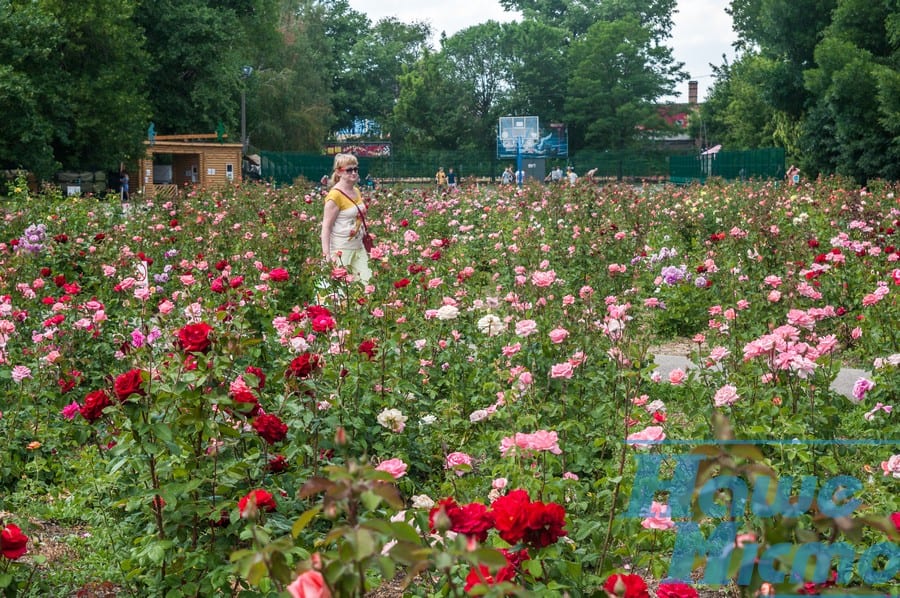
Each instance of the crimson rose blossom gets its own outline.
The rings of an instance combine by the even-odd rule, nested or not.
[[[196,352],[205,353],[211,348],[211,340],[208,336],[213,329],[210,325],[204,322],[186,325],[178,331],[178,337],[181,348],[186,352]]]
[[[369,360],[374,360],[377,346],[376,340],[372,339],[368,339],[361,342],[358,348],[358,353],[366,355]]]
[[[565,524],[565,510],[561,505],[554,503],[545,503],[537,501],[530,505],[528,512],[528,525],[523,539],[527,543],[537,548],[541,548],[553,544],[561,537],[568,534],[563,528]]]
[[[471,569],[466,579],[465,592],[469,592],[473,588],[479,584],[484,584],[491,586],[501,582],[513,580],[521,563],[529,559],[530,557],[527,551],[523,550],[513,553],[505,549],[499,549],[506,559],[507,565],[498,570],[496,575],[492,576],[486,566],[480,564],[478,569]]]
[[[269,273],[269,279],[276,282],[281,282],[289,280],[289,274],[287,270],[283,268],[273,268]]]
[[[664,583],[659,585],[657,592],[657,598],[698,598],[698,591],[693,587],[683,583]]]
[[[133,369],[118,376],[114,382],[114,393],[119,400],[123,401],[133,394],[143,396],[147,393],[142,387],[143,382],[142,377],[142,370],[138,369]]]
[[[89,423],[93,423],[102,416],[103,409],[111,405],[110,397],[105,390],[96,390],[87,394],[85,398],[84,403],[79,410],[81,414]]]
[[[649,598],[649,595],[646,584],[640,576],[632,574],[614,574],[607,578],[602,587],[610,598]]]
[[[246,518],[252,516],[251,511],[257,510],[271,512],[275,510],[277,505],[272,494],[265,490],[261,489],[255,489],[239,500],[238,505],[239,511],[241,518]]]
[[[318,355],[306,352],[297,357],[291,362],[285,375],[291,377],[306,378],[319,368],[319,359]]]
[[[24,555],[27,551],[27,547],[28,537],[23,533],[19,527],[13,524],[7,524],[0,532],[0,552],[6,558],[10,560],[15,560]]]
[[[255,418],[252,423],[253,428],[257,431],[258,435],[264,439],[269,444],[273,444],[282,440],[287,436],[288,428],[281,420],[278,416],[270,414],[263,414]]]
[[[492,513],[494,520],[494,524],[501,538],[510,544],[516,544],[524,537],[528,520],[528,507],[531,502],[526,490],[516,489],[492,502]]]

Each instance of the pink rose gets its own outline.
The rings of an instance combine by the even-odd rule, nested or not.
[[[515,326],[515,331],[518,336],[525,337],[537,332],[537,323],[533,320],[522,320],[524,321],[517,322]]]
[[[309,570],[301,574],[286,588],[292,598],[330,598],[331,594],[327,586],[321,573],[314,570]]]
[[[650,426],[638,432],[633,433],[627,436],[627,441],[636,448],[648,448],[654,444],[658,443],[664,440],[666,436],[661,426]]]
[[[674,385],[679,385],[683,383],[686,377],[686,372],[682,369],[678,368],[670,371],[668,378],[670,383]]]
[[[714,403],[716,407],[720,407],[732,405],[740,399],[735,386],[730,384],[724,386],[717,390],[714,397]]]
[[[562,328],[556,328],[549,333],[549,337],[552,343],[557,344],[561,343],[568,337],[569,333],[566,329]]]
[[[551,365],[550,378],[564,378],[569,379],[573,377],[574,368],[571,363],[567,362]]]
[[[884,475],[891,475],[895,478],[900,478],[900,454],[895,454],[888,459],[888,461],[883,461],[881,465]]]
[[[398,458],[393,458],[381,462],[375,469],[379,471],[387,472],[396,479],[403,477],[406,473],[408,465]]]
[[[561,454],[562,452],[558,445],[558,434],[554,431],[539,430],[529,435],[522,435],[527,437],[525,446],[519,445],[523,448],[536,451],[548,451],[554,454]]]
[[[461,452],[454,452],[447,455],[445,462],[445,469],[452,470],[456,473],[457,476],[463,476],[467,471],[471,471],[472,465],[472,459],[468,454]]]
[[[646,529],[665,530],[673,528],[675,525],[669,514],[669,509],[668,505],[660,503],[656,501],[652,501],[650,508],[650,515],[641,522],[642,527]]]

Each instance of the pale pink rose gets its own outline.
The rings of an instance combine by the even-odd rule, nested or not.
[[[496,490],[502,490],[507,486],[508,482],[507,478],[497,478],[492,481],[492,488]]]
[[[737,388],[733,385],[728,384],[717,390],[714,397],[714,403],[716,407],[721,407],[734,404],[740,398],[737,392]]]
[[[669,509],[668,505],[660,503],[656,501],[652,501],[650,508],[650,515],[642,520],[641,524],[645,529],[666,530],[675,527],[675,524],[669,515]]]
[[[856,327],[852,329],[851,333],[851,337],[855,340],[859,339],[862,335],[862,330],[860,327]]]
[[[768,293],[767,298],[768,302],[777,303],[781,298],[781,291],[773,290]]]
[[[533,320],[523,320],[516,323],[515,327],[515,331],[517,335],[522,337],[526,337],[537,332],[537,323]]]
[[[648,448],[663,441],[666,437],[662,426],[649,426],[643,430],[628,435],[626,439],[628,443],[637,448]]]
[[[472,465],[472,459],[468,454],[461,452],[455,452],[448,454],[445,460],[445,469],[452,470],[460,477],[469,471],[471,471]]]
[[[574,368],[571,363],[567,362],[551,365],[550,376],[552,378],[559,378],[572,379]]]
[[[561,454],[562,452],[558,445],[558,434],[554,431],[540,430],[528,435],[522,435],[526,437],[525,446],[519,445],[523,448],[536,451],[548,451],[554,454]]]
[[[521,350],[521,343],[515,343],[515,344],[504,346],[501,351],[504,356],[509,357],[513,356]]]
[[[571,472],[566,471],[562,476],[563,479],[571,480],[574,481],[578,481],[580,477],[576,474]]]
[[[883,470],[883,475],[890,475],[895,478],[900,478],[900,454],[895,454],[886,461],[881,462],[881,466]]]
[[[566,329],[562,328],[556,328],[549,333],[549,337],[552,343],[557,344],[561,343],[568,337],[569,333]]]
[[[551,270],[549,271],[536,271],[532,273],[531,280],[533,285],[539,287],[550,287],[556,279],[556,272]]]
[[[684,370],[679,368],[671,370],[668,376],[669,382],[674,385],[679,385],[683,383],[686,378],[686,374]]]
[[[286,589],[292,598],[331,598],[331,594],[321,573],[314,570],[308,570],[297,577]]]
[[[396,479],[403,477],[406,473],[408,465],[398,458],[393,458],[381,462],[375,469],[379,471],[387,472]]]

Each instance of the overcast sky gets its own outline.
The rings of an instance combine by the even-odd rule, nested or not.
[[[705,98],[707,89],[712,83],[712,70],[708,64],[721,65],[723,52],[731,59],[734,54],[731,45],[735,38],[730,17],[724,11],[730,0],[679,0],[671,43],[676,61],[685,62],[685,69],[699,84],[699,95],[702,102]],[[518,14],[506,13],[496,0],[348,0],[353,9],[366,14],[373,23],[383,17],[395,17],[402,22],[424,21],[431,25],[434,32],[433,45],[437,46],[441,31],[450,36],[464,28],[491,20],[504,22],[518,19]],[[687,101],[687,82],[678,91],[678,96],[670,99],[677,101]]]

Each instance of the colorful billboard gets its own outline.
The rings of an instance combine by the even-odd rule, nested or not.
[[[325,145],[325,155],[334,155],[340,153],[349,153],[359,157],[369,158],[382,157],[390,157],[391,153],[391,143],[387,142],[349,142],[345,143],[330,143]]]

